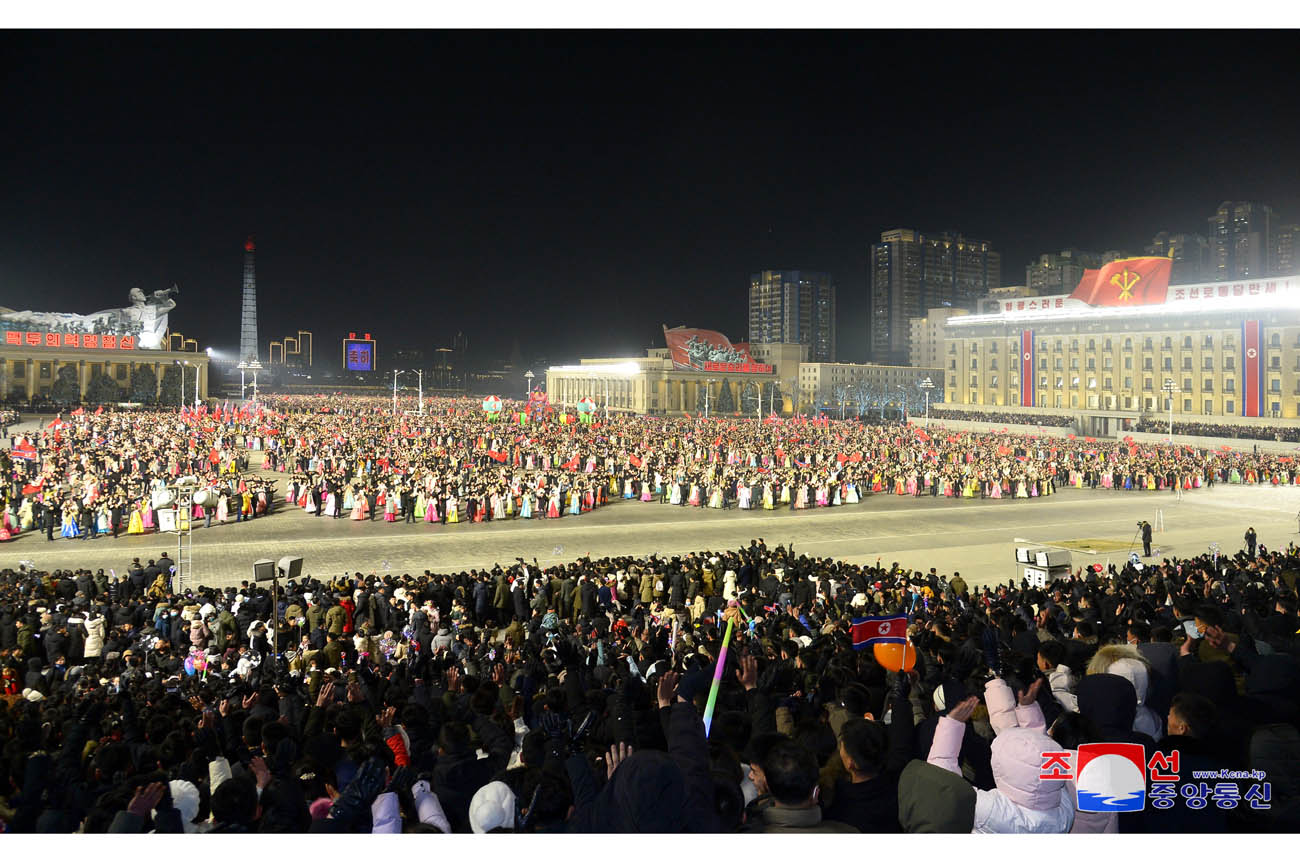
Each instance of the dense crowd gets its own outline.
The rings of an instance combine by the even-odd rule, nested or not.
[[[1295,586],[1300,554],[1289,549],[1092,569],[1038,588],[1025,583],[975,589],[959,576],[821,559],[756,539],[745,549],[684,556],[587,559],[545,569],[523,562],[455,574],[362,574],[285,581],[276,608],[266,584],[172,593],[162,559],[120,573],[0,571],[0,653],[7,706],[1,718],[0,818],[8,832],[984,832],[1201,832],[1296,829],[1300,803],[1300,704]],[[1079,811],[1074,782],[1040,778],[1043,751],[1076,759],[1080,743],[1137,743],[1148,760],[1177,753],[1173,801],[1122,815]],[[911,663],[852,648],[851,618],[871,614],[906,614]],[[1196,772],[1222,769],[1264,772],[1229,801],[1205,804]],[[733,630],[707,735],[701,714],[728,624]]]
[[[1291,485],[1300,480],[1293,457],[1081,437],[962,431],[823,419],[678,418],[618,416],[586,423],[557,411],[520,418],[520,406],[507,404],[503,416],[490,420],[473,401],[430,400],[424,416],[403,407],[396,415],[385,398],[272,397],[267,404],[240,409],[79,413],[56,419],[34,436],[18,438],[0,466],[5,475],[3,535],[35,528],[50,537],[83,538],[154,531],[179,479],[190,477],[203,492],[191,516],[205,526],[270,514],[276,506],[276,485],[251,470],[287,475],[285,501],[319,516],[435,524],[575,516],[619,499],[693,507],[794,510],[853,505],[870,494],[1035,499],[1067,486],[1127,490],[1189,489],[1216,483]]]
[[[193,518],[204,523],[238,521],[268,514],[274,507],[275,483],[248,472],[248,459],[230,434],[236,427],[257,422],[259,409],[217,414],[202,410],[183,413],[142,410],[86,412],[80,409],[66,419],[60,416],[34,435],[12,435],[9,440],[10,450],[0,458],[0,469],[5,473],[3,535],[34,529],[48,538],[93,539],[108,535],[135,535],[158,531],[161,513],[176,497],[176,481],[189,476],[198,488],[210,490],[210,505],[194,505]]]
[[[957,409],[933,404],[928,409],[929,415],[933,418],[1008,424],[1012,423],[1044,427],[1070,427],[1073,422],[1071,418],[1059,415],[1005,412],[980,410]]]
[[[1242,439],[1264,441],[1291,442],[1300,442],[1300,425],[1251,426],[1227,424],[1215,424],[1199,422],[1175,421],[1172,426],[1174,435],[1187,435],[1209,437],[1224,439]],[[1134,427],[1136,431],[1152,433],[1168,433],[1170,429],[1169,422],[1156,417],[1141,419]]]

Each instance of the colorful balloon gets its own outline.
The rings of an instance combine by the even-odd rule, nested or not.
[[[876,642],[873,646],[874,657],[879,664],[886,669],[893,672],[910,671],[916,666],[917,650],[909,643]]]

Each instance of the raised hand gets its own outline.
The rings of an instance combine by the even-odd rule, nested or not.
[[[736,673],[737,679],[746,691],[752,690],[757,687],[758,671],[758,663],[756,658],[747,654],[740,657],[740,668]]]
[[[612,745],[606,754],[606,758],[607,780],[612,778],[619,764],[626,760],[633,752],[633,748],[627,744],[621,742]]]
[[[1040,678],[1034,681],[1026,690],[1019,692],[1018,697],[1019,704],[1022,706],[1029,706],[1036,702],[1043,680]]]
[[[979,698],[976,696],[970,696],[965,699],[953,707],[948,713],[948,717],[965,724],[970,719],[979,703]]]
[[[327,681],[321,687],[318,693],[316,704],[317,708],[323,708],[329,705],[332,700],[334,692],[334,681]]]
[[[671,706],[676,695],[676,688],[680,677],[676,672],[668,671],[661,676],[658,685],[658,706],[662,708]]]
[[[154,809],[161,800],[164,792],[164,785],[159,782],[154,782],[145,786],[136,788],[133,796],[127,807],[127,811],[141,818],[148,818]]]

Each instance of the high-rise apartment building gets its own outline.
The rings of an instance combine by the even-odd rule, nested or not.
[[[1288,276],[1300,273],[1300,224],[1290,224],[1277,227],[1274,232],[1270,270],[1271,274],[1275,276]]]
[[[1095,253],[1090,253],[1071,248],[1062,251],[1058,254],[1050,253],[1041,255],[1038,261],[1026,266],[1026,285],[1034,295],[1067,294],[1072,292],[1082,279],[1085,269],[1100,267],[1100,256]]]
[[[977,299],[1001,283],[1000,256],[986,241],[968,239],[958,233],[926,234],[909,229],[895,229],[881,233],[880,242],[871,246],[871,358],[875,363],[904,364],[908,363],[909,319],[924,316],[930,308],[959,306],[973,309]]]
[[[1219,281],[1264,276],[1270,267],[1270,255],[1273,245],[1272,231],[1273,213],[1269,205],[1247,201],[1224,201],[1209,220],[1209,270],[1206,279]]]
[[[1195,234],[1173,234],[1163,230],[1154,237],[1152,243],[1145,248],[1146,255],[1169,256],[1173,261],[1170,280],[1170,284],[1187,284],[1204,282],[1209,272],[1209,243],[1205,237]]]
[[[765,270],[751,275],[749,295],[749,339],[751,343],[798,343],[808,346],[808,361],[833,362],[836,358],[836,288],[832,275],[822,272],[802,270]]]

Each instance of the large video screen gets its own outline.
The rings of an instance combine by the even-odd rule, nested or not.
[[[345,369],[349,371],[366,372],[372,372],[375,368],[375,340],[345,340],[344,345],[344,355]]]

